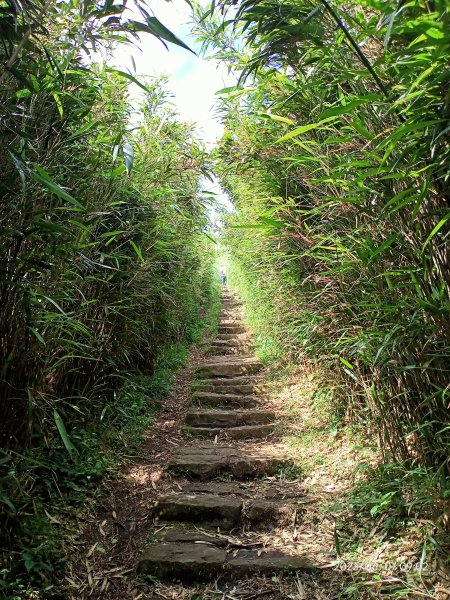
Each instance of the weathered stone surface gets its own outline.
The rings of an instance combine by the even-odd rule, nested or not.
[[[245,341],[234,338],[229,339],[217,339],[213,341],[211,345],[222,348],[228,348],[245,349],[250,345],[249,341]]]
[[[225,340],[216,340],[211,343],[210,350],[212,354],[222,355],[241,354],[249,353],[253,349],[253,345],[249,341],[243,342],[235,339]]]
[[[224,439],[242,440],[245,439],[263,439],[269,436],[274,430],[274,424],[267,424],[265,425],[246,425],[234,427],[221,428],[219,427],[198,427],[186,426],[182,428],[183,432],[194,437],[209,439],[213,439],[217,437]]]
[[[261,403],[261,399],[257,396],[237,394],[220,393],[197,391],[192,396],[192,401],[198,405],[214,407],[255,407]]]
[[[212,494],[199,494],[180,493],[163,496],[159,499],[154,512],[161,518],[167,520],[205,522],[211,526],[219,526],[225,529],[230,529],[240,521],[242,502],[238,499],[233,497],[219,496]]]
[[[256,425],[272,423],[276,417],[275,412],[268,410],[241,410],[237,409],[233,410],[207,409],[191,410],[186,415],[185,424],[194,427],[209,427],[224,428],[248,425]]]
[[[240,342],[244,342],[250,340],[250,336],[246,333],[220,333],[214,338],[218,341],[227,340],[232,340]]]
[[[296,509],[296,503],[282,500],[252,499],[241,489],[234,484],[228,483],[221,488],[217,482],[216,485],[203,490],[197,486],[197,490],[192,485],[185,490],[161,497],[154,509],[156,515],[160,518],[168,521],[201,522],[204,526],[230,529],[244,522],[247,526],[252,525],[265,524],[271,527],[274,521],[289,521],[294,517]],[[180,539],[170,539],[164,538],[168,541],[184,541]]]
[[[143,554],[138,565],[137,573],[152,575],[160,579],[171,580],[180,580],[188,582],[211,580],[219,575],[238,576],[256,574],[274,575],[283,572],[312,571],[318,567],[304,556],[294,556],[274,551],[261,553],[256,550],[239,550],[237,554],[229,552],[208,543],[188,543],[160,543],[149,546]]]
[[[209,479],[221,474],[229,474],[237,478],[249,478],[266,474],[270,475],[275,474],[284,461],[277,456],[260,453],[254,453],[216,444],[199,444],[197,446],[180,447],[168,464],[169,469],[182,472],[199,479]]]
[[[243,307],[243,303],[238,300],[234,298],[225,298],[227,299],[222,299],[222,307],[228,309],[236,308],[238,309],[242,307]]]
[[[281,572],[311,571],[316,569],[317,565],[305,557],[286,554],[276,551],[269,551],[260,554],[254,550],[239,550],[237,555],[227,560],[224,566],[226,571],[234,576],[238,576],[256,574],[274,575]]]
[[[256,500],[248,503],[245,507],[245,518],[252,523],[268,522],[281,519],[283,520],[291,518],[295,515],[296,507],[295,503],[289,503],[280,501]]]
[[[161,541],[172,542],[180,542],[205,543],[212,544],[218,547],[226,547],[228,543],[227,537],[221,537],[213,534],[209,535],[205,533],[202,533],[196,530],[192,530],[182,524],[178,524],[174,526],[167,527],[158,533],[155,537]]]
[[[188,581],[209,579],[222,570],[228,555],[224,550],[208,544],[186,543],[159,543],[150,545],[140,559],[137,570],[139,574],[145,574],[152,575],[160,579],[179,579]]]
[[[225,393],[238,394],[247,394],[251,395],[258,394],[263,394],[265,387],[258,376],[243,376],[241,377],[219,378],[201,380],[196,382],[193,389],[203,392],[208,392],[210,391],[219,394]]]
[[[249,374],[253,374],[259,372],[263,368],[261,363],[256,358],[238,358],[234,360],[224,360],[224,357],[220,357],[221,360],[211,360],[211,362],[204,363],[198,368],[197,373],[200,378],[223,377],[232,377]]]
[[[210,351],[212,355],[229,356],[233,355],[235,356],[239,354],[240,353],[240,349],[235,347],[229,346],[218,346],[214,344],[212,344],[210,348]]]
[[[236,325],[241,325],[245,327],[245,323],[243,319],[243,318],[238,315],[225,314],[221,314],[219,318],[218,324],[219,326]]]
[[[244,325],[240,324],[219,324],[218,330],[219,334],[241,334],[245,332],[246,331]]]
[[[238,356],[223,356],[221,355],[211,356],[204,362],[208,364],[215,363],[213,364],[222,363],[244,363],[249,360],[258,361],[254,354],[241,354]]]

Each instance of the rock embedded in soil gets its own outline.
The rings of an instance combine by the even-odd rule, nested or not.
[[[217,438],[235,440],[242,440],[263,439],[274,433],[274,424],[259,425],[246,425],[235,427],[201,427],[183,426],[182,431],[186,434],[195,437],[207,439],[213,439]]]
[[[169,580],[180,579],[186,581],[198,581],[207,580],[222,571],[227,558],[225,550],[207,544],[197,543],[158,543],[150,546],[140,559],[137,570],[138,574],[147,574],[162,579]]]
[[[281,572],[292,572],[297,573],[301,571],[307,572],[316,570],[318,565],[306,557],[286,554],[276,551],[269,551],[260,553],[254,550],[239,550],[238,553],[229,560],[225,562],[225,571],[229,572],[232,576],[255,575],[275,575]]]
[[[229,410],[221,409],[192,409],[187,413],[185,421],[186,425],[193,427],[205,427],[224,428],[248,425],[256,425],[273,423],[276,418],[275,413],[270,410],[265,410],[249,409],[245,410],[239,409]]]
[[[226,474],[238,478],[249,478],[275,474],[283,464],[283,460],[276,456],[269,456],[258,453],[244,452],[238,449],[213,444],[203,445],[199,444],[195,446],[180,447],[170,461],[168,466],[170,470],[183,473],[192,477],[202,479],[210,479],[222,474]]]
[[[198,544],[199,543],[213,544],[218,547],[226,547],[229,543],[227,537],[199,532],[198,530],[192,530],[182,525],[178,524],[174,526],[169,526],[165,528],[156,535],[155,538],[161,541],[170,542],[179,542],[184,543],[189,542]]]
[[[261,399],[257,396],[253,396],[246,393],[244,394],[234,394],[210,392],[196,392],[191,396],[194,403],[200,406],[219,407],[234,407],[241,408],[248,407],[248,408],[257,406],[261,404]]]
[[[198,495],[185,493],[170,494],[160,498],[155,508],[156,514],[161,518],[167,520],[204,522],[211,526],[220,527],[226,529],[230,529],[239,523],[241,515],[242,503],[238,498],[222,496],[217,496],[213,494],[202,494]]]
[[[221,359],[203,363],[197,370],[197,374],[199,378],[232,377],[257,373],[262,370],[263,366],[256,358],[237,358],[233,360],[224,360],[222,356]]]
[[[237,377],[223,378],[219,377],[214,379],[206,379],[196,382],[194,389],[200,392],[213,392],[216,394],[221,394],[252,395],[257,394],[261,395],[265,392],[265,387],[258,376],[245,376],[241,377]]]
[[[218,336],[214,339],[217,341],[233,341],[242,343],[249,342],[251,338],[245,333],[238,334],[232,333],[222,333],[217,335]]]
[[[220,324],[218,328],[219,335],[220,334],[240,334],[245,333],[246,330],[243,324]]]
[[[154,512],[160,519],[168,521],[179,521],[201,523],[206,528],[219,527],[226,530],[241,525],[245,522],[246,527],[264,523],[271,526],[274,521],[286,521],[294,517],[296,510],[296,503],[282,500],[250,499],[241,491],[236,488],[228,489],[228,493],[219,493],[220,485],[218,485],[218,492],[211,490],[201,493],[196,493],[192,491],[183,491],[170,494],[161,497],[155,507]],[[176,541],[172,539],[166,541]]]
[[[179,580],[187,582],[210,580],[221,575],[234,577],[238,576],[263,574],[268,575],[275,575],[285,572],[313,571],[318,566],[305,557],[285,554],[275,551],[263,552],[255,550],[239,550],[235,552],[227,552],[223,549],[208,543],[187,543],[160,543],[150,545],[143,554],[139,562],[137,570],[139,574],[146,574],[165,580]]]

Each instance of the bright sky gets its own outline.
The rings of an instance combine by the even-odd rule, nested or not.
[[[136,77],[148,75],[153,76],[164,74],[169,77],[167,88],[173,95],[172,101],[183,120],[195,124],[198,135],[210,148],[221,137],[223,129],[219,121],[214,115],[214,107],[217,97],[215,93],[222,88],[235,85],[236,79],[229,75],[226,67],[213,60],[206,60],[174,44],[168,44],[169,50],[156,38],[148,34],[141,34],[139,48],[122,45],[114,51],[114,61],[121,70],[128,71]],[[172,32],[197,53],[200,45],[190,33],[190,8],[185,0],[177,0],[162,2],[158,0],[147,0],[147,6],[154,12],[154,16]],[[217,183],[205,181],[204,188],[217,194],[218,201],[231,208],[229,200],[223,193]],[[132,1],[129,5],[134,14],[129,16],[142,21],[142,17]],[[134,71],[133,59],[136,67]]]
[[[134,76],[150,75],[157,76],[165,73],[169,78],[168,88],[174,95],[173,102],[183,120],[194,123],[201,138],[209,145],[213,145],[215,141],[221,137],[222,127],[214,115],[215,92],[222,88],[234,85],[236,80],[229,75],[226,68],[215,61],[201,58],[178,46],[168,43],[169,50],[156,38],[148,34],[141,34],[140,48],[120,45],[114,53],[114,58],[122,70],[129,70]],[[196,52],[200,46],[190,32],[190,8],[185,0],[174,0],[170,2],[158,0],[148,0],[147,5],[154,11],[154,15],[171,31]],[[142,20],[142,15],[133,7],[134,18]],[[136,67],[135,74],[131,56],[133,57]]]

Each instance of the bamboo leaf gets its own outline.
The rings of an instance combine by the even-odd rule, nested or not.
[[[74,206],[81,209],[83,208],[82,204],[74,198],[53,180],[47,172],[40,166],[35,164],[34,169],[31,174],[34,180],[38,182],[45,186],[51,193],[55,195],[59,198],[65,200]]]
[[[434,237],[447,222],[450,218],[450,210],[438,223],[433,229],[430,233],[425,242],[422,248],[422,252],[424,251],[426,247],[431,241]]]
[[[291,139],[310,131],[321,128],[325,123],[329,121],[334,119],[334,117],[330,117],[315,123],[313,123],[299,127],[286,134],[280,138],[275,142],[277,144]]]
[[[123,146],[122,150],[124,159],[125,167],[128,175],[131,171],[133,167],[134,157],[134,150],[132,145],[126,142]]]
[[[63,421],[56,409],[53,412],[54,420],[59,433],[65,447],[69,455],[72,460],[74,459],[74,454],[76,453],[76,449],[71,440],[70,439]]]
[[[145,262],[142,253],[141,249],[139,248],[133,240],[130,240],[130,243],[134,250],[142,266]]]
[[[263,112],[262,115],[270,118],[273,120],[285,123],[290,125],[294,125],[294,121],[293,121],[289,118],[278,115],[271,113],[267,113]]]

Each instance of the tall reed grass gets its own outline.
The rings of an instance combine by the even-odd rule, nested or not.
[[[197,15],[198,33],[207,48],[241,77],[239,86],[220,91],[225,134],[216,154],[217,170],[238,211],[227,218],[226,241],[240,278],[266,316],[260,330],[269,329],[291,362],[308,358],[330,373],[337,408],[373,431],[386,457],[423,462],[448,474],[450,433],[448,424],[450,348],[449,341],[449,141],[449,16],[447,3],[418,1],[403,4],[369,1],[350,3],[231,0],[220,3],[224,17],[210,10]]]

